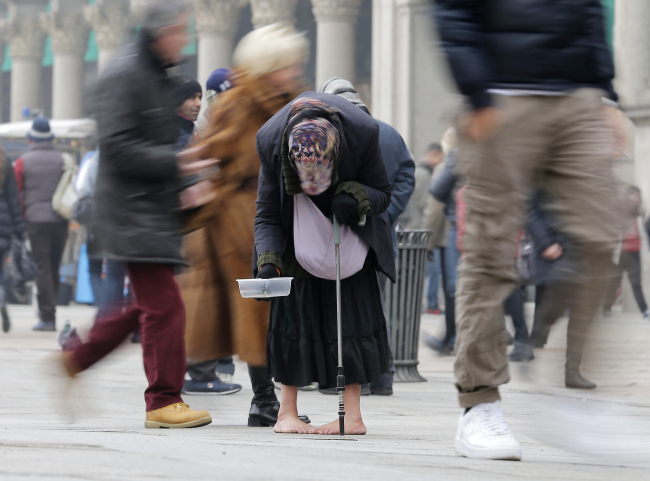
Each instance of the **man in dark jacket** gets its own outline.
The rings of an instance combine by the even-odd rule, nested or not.
[[[375,119],[379,126],[379,141],[382,157],[391,186],[391,201],[387,210],[393,237],[393,246],[397,258],[397,240],[395,228],[398,217],[404,212],[415,187],[415,165],[412,157],[403,139],[397,130],[385,122]],[[350,81],[336,77],[335,76],[320,87],[319,92],[337,95],[351,102],[369,115],[369,110]],[[393,395],[393,376],[395,369],[391,360],[391,372],[382,374],[381,380],[373,383],[369,386],[371,394],[384,395]],[[379,280],[383,296],[386,284],[386,277],[381,275]],[[385,311],[390,340],[390,321],[389,315]]]
[[[57,297],[60,282],[59,269],[68,234],[68,221],[56,213],[52,207],[52,199],[63,173],[64,161],[62,154],[56,150],[53,143],[54,138],[47,118],[36,118],[27,136],[31,149],[17,160],[14,167],[18,186],[21,196],[33,257],[37,267],[36,285],[39,314],[39,323],[32,328],[36,331],[55,331]]]
[[[186,75],[181,75],[174,79],[176,84],[175,91],[176,102],[178,114],[179,130],[176,147],[179,152],[196,141],[197,136],[195,122],[197,121],[201,108],[201,103],[203,92],[202,88],[199,82]]]
[[[100,158],[93,224],[97,239],[108,259],[125,262],[135,298],[134,305],[122,312],[121,303],[96,322],[90,333],[88,342],[63,355],[63,363],[69,375],[73,376],[86,369],[108,354],[140,325],[145,369],[149,385],[145,393],[147,412],[145,426],[149,428],[180,428],[202,426],[211,423],[209,412],[192,410],[182,402],[181,393],[185,372],[184,330],[185,310],[180,291],[174,277],[175,267],[183,263],[180,253],[181,239],[181,221],[179,210],[180,176],[212,162],[204,161],[189,163],[174,152],[178,133],[173,84],[165,69],[179,61],[186,40],[187,8],[173,0],[152,5],[147,12],[136,44],[127,47],[108,67],[99,82],[98,123]]]
[[[462,412],[455,442],[457,453],[469,457],[492,459],[521,459],[521,448],[509,429],[500,405],[499,386],[509,381],[502,303],[517,284],[515,265],[517,231],[523,224],[526,197],[534,181],[542,183],[553,196],[549,211],[561,223],[560,229],[577,241],[584,269],[573,293],[580,306],[577,315],[588,321],[596,315],[607,279],[607,270],[614,246],[618,225],[614,210],[615,198],[610,161],[614,151],[614,139],[605,120],[619,116],[609,104],[615,105],[616,95],[612,87],[614,68],[605,33],[601,0],[556,0],[551,8],[547,0],[438,0],[436,14],[441,41],[459,90],[466,97],[470,110],[461,121],[460,164],[469,181],[464,195],[467,211],[457,297],[456,383]],[[566,384],[580,377],[574,359],[566,359]]]

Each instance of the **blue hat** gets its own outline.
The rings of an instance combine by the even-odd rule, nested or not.
[[[54,135],[51,131],[49,121],[49,119],[42,117],[36,117],[33,122],[32,127],[27,134],[27,138],[32,141],[36,142],[41,141],[50,141],[54,139]]]
[[[206,83],[206,90],[212,90],[220,94],[228,90],[233,86],[230,80],[231,71],[225,68],[219,68],[212,72],[208,79]]]

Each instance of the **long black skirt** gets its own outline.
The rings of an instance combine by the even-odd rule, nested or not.
[[[290,386],[304,386],[317,381],[320,388],[336,387],[337,367],[338,361],[336,309],[336,282],[313,278],[294,278],[290,296],[272,299],[268,337],[268,348],[269,366],[276,381]],[[381,373],[388,372],[389,352],[386,325],[376,271],[367,269],[341,282],[343,351],[343,358],[346,384],[358,383],[363,384],[378,380]]]

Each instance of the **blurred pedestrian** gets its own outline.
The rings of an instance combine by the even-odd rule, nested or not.
[[[341,252],[353,256],[348,262],[342,261],[341,288],[343,357],[345,380],[346,434],[366,434],[360,410],[361,384],[377,381],[388,370],[389,352],[386,325],[377,275],[378,270],[395,281],[395,258],[388,217],[385,211],[390,206],[390,187],[379,145],[379,127],[376,121],[346,100],[334,95],[306,92],[275,115],[257,134],[257,146],[262,165],[255,223],[258,278],[273,278],[282,275],[294,278],[290,296],[272,299],[269,329],[269,362],[276,381],[281,383],[282,398],[275,432],[337,434],[339,429],[338,419],[315,430],[300,421],[297,415],[297,388],[317,381],[320,388],[335,388],[337,375],[337,321],[335,272],[330,218],[334,215],[349,235],[348,246],[342,239]],[[358,225],[364,214],[367,218],[364,226]]]
[[[147,428],[183,428],[203,426],[212,422],[208,412],[191,410],[181,399],[185,370],[184,330],[185,312],[180,290],[174,278],[175,267],[184,264],[180,254],[181,224],[179,193],[182,187],[180,176],[193,173],[215,162],[190,160],[198,153],[175,154],[178,127],[174,96],[174,85],[166,69],[179,61],[186,39],[188,12],[183,3],[172,0],[154,4],[147,10],[136,42],[124,48],[107,67],[99,81],[97,109],[100,158],[93,216],[93,229],[109,259],[125,262],[135,298],[133,304],[124,310],[120,302],[94,323],[86,343],[62,355],[62,360],[68,374],[72,377],[85,370],[110,353],[139,326],[142,330],[144,365],[149,385],[145,392]]]
[[[453,354],[456,340],[456,292],[457,272],[460,255],[457,244],[457,226],[456,195],[460,188],[461,182],[461,177],[458,172],[458,159],[457,136],[455,128],[449,128],[443,136],[442,145],[444,154],[443,169],[440,175],[433,179],[429,189],[430,194],[439,202],[444,205],[444,212],[447,223],[447,237],[442,257],[443,285],[445,300],[445,336],[441,339],[430,335],[426,340],[428,346],[439,353],[445,355]]]
[[[387,212],[393,235],[393,246],[396,259],[398,255],[398,247],[396,231],[397,225],[397,220],[408,204],[415,187],[415,166],[412,156],[399,132],[388,124],[375,118],[379,126],[379,142],[383,160],[391,187],[391,200]],[[334,77],[321,86],[319,92],[337,95],[349,101],[371,116],[367,107],[350,81],[336,77]],[[382,373],[380,380],[368,386],[371,394],[380,395],[393,395],[393,377],[395,370],[391,353],[389,372]],[[385,293],[387,278],[381,273],[377,273],[384,302],[384,313],[387,320],[387,328],[390,342],[391,336],[390,323],[386,309]]]
[[[195,123],[198,118],[201,107],[202,87],[197,81],[186,75],[182,75],[174,78],[176,84],[175,93],[179,125],[179,132],[177,146],[179,150],[192,145],[196,142],[197,138]],[[182,390],[182,394],[222,395],[235,393],[241,390],[242,386],[238,384],[226,383],[218,377],[217,370],[219,363],[219,358],[196,362],[190,357],[187,363],[187,376]],[[191,348],[194,329],[193,323],[197,320],[197,316],[188,315],[186,326],[186,346]],[[207,252],[194,250],[192,259],[187,259],[194,265],[200,265],[209,261]],[[205,234],[200,230],[191,234],[186,238],[184,251],[187,251],[187,246],[192,244],[189,237]],[[178,276],[182,288],[183,274]],[[191,312],[193,307],[186,306],[186,312]],[[200,329],[199,334],[204,334]]]
[[[6,305],[7,300],[5,291],[4,266],[4,262],[7,252],[11,249],[13,235],[21,243],[25,241],[26,228],[21,209],[19,197],[19,191],[13,169],[10,162],[6,157],[3,151],[0,148],[0,316],[2,319],[2,328],[3,332],[8,332],[11,326],[11,322]]]
[[[538,188],[532,196],[528,213],[527,228],[534,242],[536,254],[535,271],[536,292],[534,321],[530,341],[532,347],[543,347],[546,343],[551,329],[555,322],[568,311],[567,342],[565,372],[565,387],[577,389],[595,389],[596,384],[584,378],[580,372],[587,330],[591,319],[582,313],[585,308],[582,300],[573,295],[575,285],[581,282],[581,270],[579,252],[574,241],[567,235],[561,231],[558,223],[547,207],[551,200],[547,191]]]
[[[64,159],[62,153],[56,150],[53,142],[54,138],[48,119],[41,117],[35,119],[27,136],[30,147],[29,151],[16,160],[14,167],[16,179],[22,202],[33,257],[37,267],[36,287],[39,316],[39,323],[32,328],[36,331],[56,331],[56,309],[60,280],[59,268],[68,236],[68,221],[53,210],[52,203],[53,197],[64,171]]]
[[[447,241],[440,241],[446,234],[443,212],[444,206],[436,200],[431,198],[429,187],[435,175],[439,175],[444,170],[441,166],[444,156],[441,145],[437,142],[430,145],[425,156],[423,156],[415,170],[415,186],[414,191],[404,212],[400,217],[399,221],[405,229],[416,230],[422,229],[434,231],[429,244],[426,268],[427,286],[426,297],[427,305],[426,312],[430,314],[439,315],[443,313],[439,306],[438,297],[442,275],[441,261],[443,249]],[[435,219],[430,217],[434,215],[433,210],[438,214]]]
[[[190,329],[187,333],[187,352],[192,363],[198,363],[236,354],[249,365],[249,373],[254,393],[248,419],[248,426],[274,426],[280,408],[275,392],[275,387],[267,363],[267,328],[269,316],[269,304],[241,298],[235,279],[250,278],[254,247],[254,224],[260,162],[256,149],[255,134],[270,118],[296,96],[302,86],[303,65],[308,56],[308,45],[304,36],[288,26],[275,24],[252,31],[236,47],[233,57],[234,68],[229,80],[234,86],[219,96],[219,100],[211,109],[209,126],[202,132],[202,140],[197,145],[207,156],[220,159],[219,174],[211,189],[215,199],[197,209],[186,226],[190,230],[201,229],[188,238],[187,250],[191,265],[182,282]]]
[[[637,304],[644,319],[650,318],[650,312],[643,291],[642,284],[641,253],[643,228],[642,223],[642,213],[641,190],[635,186],[630,186],[626,189],[625,208],[626,208],[624,230],[619,258],[604,301],[604,308],[605,314],[611,316],[611,310],[616,298],[617,291],[621,288],[622,274],[626,272]]]
[[[616,95],[612,87],[614,68],[606,36],[601,2],[590,0],[568,0],[562,9],[549,9],[547,1],[507,2],[481,2],[477,0],[438,0],[436,17],[441,41],[457,85],[468,101],[470,110],[459,122],[462,139],[460,153],[463,173],[467,175],[466,222],[457,298],[458,318],[455,372],[461,412],[455,444],[458,453],[468,457],[494,459],[521,459],[521,447],[510,431],[500,404],[499,386],[509,381],[506,340],[502,314],[502,303],[516,285],[518,277],[515,267],[516,235],[523,222],[526,199],[535,181],[544,185],[553,198],[548,211],[559,221],[560,229],[574,239],[579,250],[581,277],[568,296],[573,296],[580,307],[575,313],[587,325],[601,305],[617,231],[616,202],[611,165],[615,142],[621,142],[620,113],[615,110]],[[606,120],[612,121],[614,135],[609,135]]]

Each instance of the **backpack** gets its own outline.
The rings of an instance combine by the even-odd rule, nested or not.
[[[63,173],[54,193],[52,200],[52,207],[55,213],[68,220],[72,219],[73,209],[78,197],[74,188],[74,180],[76,176],[77,165],[71,154],[63,151],[62,155],[64,163],[63,169]]]

